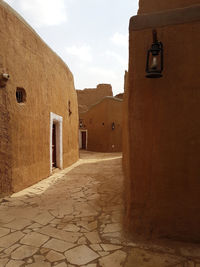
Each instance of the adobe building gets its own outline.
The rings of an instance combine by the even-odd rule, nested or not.
[[[124,149],[125,174],[126,198],[126,214],[125,223],[128,230],[134,235],[142,236],[146,238],[163,237],[191,241],[200,241],[200,199],[199,195],[200,185],[200,121],[199,117],[200,111],[200,77],[199,73],[200,65],[200,0],[140,0],[139,11],[138,15],[131,18],[129,28],[129,60],[128,83],[124,98],[126,109],[126,136],[128,143]],[[154,55],[157,59],[149,58]],[[152,29],[154,33],[152,40]],[[147,61],[148,50],[149,56]]]
[[[78,115],[77,96],[74,87],[73,76],[66,64],[48,47],[28,24],[11,8],[4,2],[0,0],[0,23],[1,27],[0,34],[0,109],[1,113],[0,120],[0,195],[18,191],[37,182],[51,174],[53,167],[64,168],[70,165],[78,159]]]
[[[98,83],[97,88],[87,88],[83,90],[76,90],[77,94],[78,100],[79,113],[84,112],[88,110],[90,106],[98,102],[102,99],[107,96],[113,96],[112,87],[110,84],[99,84]]]
[[[88,111],[81,113],[80,114],[79,144],[79,148],[86,149],[90,151],[107,152],[118,152],[122,151],[122,108],[123,100],[109,96],[105,97],[99,102],[91,106]]]
[[[120,93],[114,96],[117,98],[123,99],[124,93]]]

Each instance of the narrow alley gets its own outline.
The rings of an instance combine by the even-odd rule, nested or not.
[[[130,242],[123,237],[122,227],[123,211],[123,178],[121,166],[121,153],[105,153],[81,152],[80,160],[69,168],[56,172],[50,177],[22,191],[0,200],[0,266],[12,267],[24,266],[37,267],[46,267],[50,266],[65,267],[81,266],[96,267],[118,267],[122,266],[131,267],[160,267],[164,266],[191,267],[200,267],[200,253],[199,248],[188,244],[182,247],[176,242],[167,246],[137,243]]]

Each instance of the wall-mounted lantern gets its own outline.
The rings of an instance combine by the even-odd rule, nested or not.
[[[0,76],[0,87],[5,87],[6,86],[6,82],[9,80],[10,76],[9,74],[5,73],[1,73]]]
[[[112,126],[112,130],[116,129],[115,128],[115,123],[113,121]]]
[[[86,128],[86,124],[85,126],[84,121],[83,119],[79,119],[79,128],[83,128],[82,129]]]
[[[83,128],[83,121],[81,120],[79,120],[79,127],[82,128]]]
[[[153,42],[150,49],[149,49],[147,53],[146,70],[146,77],[149,78],[158,78],[162,77],[163,65],[163,44],[157,40],[157,31],[155,30],[152,31],[153,37]]]

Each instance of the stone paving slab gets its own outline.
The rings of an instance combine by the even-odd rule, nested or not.
[[[21,239],[24,235],[21,231],[17,231],[13,233],[11,233],[9,234],[0,238],[0,247],[8,248],[9,247],[14,244]]]
[[[67,261],[73,264],[80,265],[86,264],[100,257],[99,256],[99,255],[85,245],[82,245],[65,252],[65,254]]]
[[[24,245],[22,245],[13,252],[12,251],[11,258],[13,258],[11,259],[22,260],[35,254],[38,250],[38,248],[30,246]]]
[[[31,222],[28,220],[24,218],[20,218],[18,219],[18,218],[9,223],[4,225],[4,227],[5,227],[17,230],[21,230],[25,228],[26,226],[30,225]]]
[[[0,198],[0,267],[49,267],[53,266],[62,267],[156,267],[200,267],[200,248],[198,244],[188,244],[169,242],[160,244],[149,242],[141,243],[128,240],[124,238],[122,229],[123,209],[123,178],[120,153],[109,153],[81,152],[81,158],[77,163],[26,189],[14,194],[10,197],[6,197],[4,201]]]
[[[102,251],[102,247],[98,244],[91,244],[90,247],[95,251]]]
[[[68,267],[67,263],[63,262],[61,263],[54,266],[56,267]]]
[[[83,234],[78,233],[64,232],[66,231],[56,229],[56,228],[49,226],[47,226],[38,230],[39,233],[59,239],[69,242],[73,243],[77,241],[77,239]]]
[[[41,266],[41,262],[39,263],[34,263],[26,265],[26,266],[31,267],[51,267],[51,264],[48,262],[42,262],[42,264]]]
[[[41,214],[40,214],[34,218],[34,220],[35,222],[43,225],[47,225],[50,221],[54,219],[54,217],[47,211],[45,212],[44,212]]]
[[[4,228],[0,228],[0,237],[2,237],[10,233],[10,229]]]
[[[115,245],[111,244],[101,244],[101,246],[104,250],[105,251],[112,251],[117,250],[122,248],[122,246]]]
[[[59,261],[65,259],[65,256],[63,254],[56,252],[52,250],[50,250],[46,256],[46,259],[50,262],[54,262]]]
[[[91,244],[94,243],[94,244],[101,243],[101,240],[99,236],[99,234],[96,230],[96,232],[92,232],[86,233],[84,234],[87,239],[88,239]]]
[[[10,260],[6,265],[6,267],[19,267],[23,265],[24,263],[25,265],[25,261],[15,260]]]
[[[80,229],[81,228],[73,224],[69,224],[67,225],[62,229],[65,231],[74,232],[78,232]]]
[[[32,232],[30,233],[29,233],[19,241],[21,242],[19,243],[23,244],[37,247],[40,247],[50,238],[46,236],[36,232]]]
[[[0,266],[3,266],[1,267],[6,266],[6,263],[10,260],[8,259],[0,259]]]
[[[15,244],[8,248],[4,250],[4,253],[8,255],[10,255],[13,251],[19,247],[20,247],[20,246],[19,242],[18,244]]]
[[[52,249],[59,252],[64,252],[69,249],[74,247],[75,246],[77,245],[73,243],[66,242],[62,240],[54,239],[54,238],[52,239],[43,245],[43,247],[47,248]]]

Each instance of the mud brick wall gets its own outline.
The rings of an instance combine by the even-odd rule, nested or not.
[[[98,102],[102,99],[107,96],[113,96],[112,90],[112,86],[109,84],[101,84],[97,85],[97,88],[91,88],[89,89],[87,88],[83,90],[76,90],[77,92],[78,101],[79,109],[79,113],[84,112],[88,110],[90,106]]]
[[[182,8],[198,4],[200,4],[200,0],[140,0],[139,3],[139,9],[138,14],[150,13],[154,13],[157,12],[171,9]]]
[[[94,105],[86,112],[80,114],[80,118],[85,126],[88,132],[88,144],[87,148],[89,151],[108,152],[118,152],[122,151],[122,116],[123,100],[116,98],[110,97],[106,97]],[[116,127],[112,130],[112,125],[113,121]]]
[[[50,175],[50,113],[53,112],[63,118],[63,129],[62,133],[63,139],[63,167],[67,167],[78,159],[78,114],[77,95],[74,86],[73,75],[65,63],[49,48],[29,25],[11,8],[4,1],[0,1],[0,23],[1,27],[0,34],[0,58],[2,61],[0,68],[0,72],[9,73],[10,78],[6,84],[5,88],[0,88],[0,105],[2,106],[0,119],[1,121],[0,126],[1,146],[0,154],[1,170],[1,184],[9,184],[6,188],[10,186],[10,181],[12,180],[12,191],[18,191]],[[26,93],[26,101],[23,103],[18,103],[16,99],[16,88],[23,88]],[[69,104],[71,113],[69,115]]]
[[[125,104],[128,108],[127,113],[128,118],[125,129],[128,131],[129,149],[124,151],[124,158],[128,163],[128,167],[125,163],[126,211],[125,226],[132,234],[149,238],[165,237],[190,241],[200,241],[200,207],[199,203],[200,181],[200,121],[199,117],[200,111],[200,77],[199,73],[200,65],[200,5],[152,14],[142,14],[131,18],[129,29],[129,58],[128,99],[125,95]],[[163,77],[159,79],[149,79],[145,77],[145,71],[147,51],[152,43],[152,29],[157,29],[158,40],[163,42],[164,50],[164,66]],[[148,0],[140,3],[153,2]],[[169,1],[159,1],[168,3]]]

